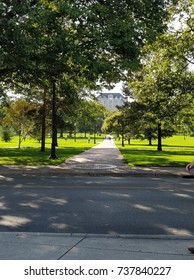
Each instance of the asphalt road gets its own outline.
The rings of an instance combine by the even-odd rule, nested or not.
[[[164,235],[194,235],[194,181],[190,179],[175,178],[123,177],[82,177],[52,176],[45,177],[29,176],[10,176],[8,177],[0,176],[0,231],[52,232],[79,233],[127,234]]]

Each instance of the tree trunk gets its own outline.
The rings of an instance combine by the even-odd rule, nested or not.
[[[56,132],[56,82],[57,81],[53,80],[52,100],[52,140],[51,149],[51,153],[49,158],[51,159],[55,159],[57,158],[56,151],[55,146],[56,148],[56,135],[57,137]]]
[[[94,144],[96,144],[96,132],[94,128]]]
[[[60,138],[63,138],[63,129],[60,129]]]
[[[58,147],[58,142],[57,133],[57,129],[56,118],[55,120],[55,134],[54,132],[55,140],[55,146]]]
[[[126,146],[125,145],[124,132],[124,122],[121,122],[121,130],[122,134],[121,132],[122,138],[122,147]]]
[[[122,134],[122,147],[126,146],[125,145],[124,140],[124,134]]]
[[[162,136],[161,123],[158,123],[158,149],[156,150],[161,151],[162,151]]]
[[[45,146],[46,130],[46,91],[44,88],[43,98],[42,117],[42,128],[41,143],[41,152],[45,152]]]
[[[21,131],[20,130],[18,134],[19,136],[18,148],[20,149],[21,148],[21,144],[22,140],[21,139]]]

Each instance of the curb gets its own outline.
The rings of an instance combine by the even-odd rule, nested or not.
[[[194,174],[190,174],[186,171],[184,167],[143,167],[139,166],[135,167],[129,166],[122,160],[122,163],[112,163],[112,164],[104,162],[100,163],[97,160],[97,164],[91,165],[82,165],[79,161],[72,164],[67,162],[72,161],[72,158],[68,158],[64,163],[57,165],[41,165],[37,166],[19,165],[0,165],[0,176],[5,175],[20,175],[33,176],[37,175],[42,176],[54,176],[58,175],[69,176],[102,176],[125,177],[131,177],[129,176],[138,177],[171,177],[194,178]]]
[[[158,172],[154,170],[147,171],[139,170],[110,171],[106,170],[107,171],[85,170],[80,169],[78,170],[72,170],[49,168],[45,167],[43,171],[37,168],[35,171],[32,167],[32,170],[29,166],[28,169],[22,168],[24,169],[17,170],[13,168],[7,169],[9,170],[1,170],[1,167],[0,170],[0,178],[1,176],[12,175],[20,175],[33,176],[37,175],[42,176],[53,176],[57,175],[70,176],[91,176],[98,177],[102,176],[123,177],[175,177],[193,179],[194,177],[193,175],[187,175],[186,173],[182,172],[177,172],[175,171],[174,173],[170,171]]]
[[[66,237],[70,238],[68,237],[88,238],[104,238],[109,239],[113,238],[120,239],[141,239],[168,240],[194,240],[194,235],[146,235],[139,234],[141,235],[131,234],[103,234],[73,233],[59,233],[29,232],[0,232],[0,235],[13,235],[19,238],[25,238],[23,237],[29,238],[33,236],[38,237],[61,237],[59,238]]]

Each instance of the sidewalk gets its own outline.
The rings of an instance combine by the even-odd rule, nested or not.
[[[42,260],[90,260],[118,260],[122,259],[131,260],[194,260],[194,255],[189,252],[187,248],[194,245],[194,236],[170,236],[166,235],[162,236],[154,235],[155,236],[143,235],[123,235],[119,236],[113,235],[61,234],[50,233],[34,233],[0,232],[0,259],[3,260]],[[131,168],[124,163],[121,153],[116,147],[113,141],[106,140],[95,147],[79,155],[72,157],[59,166],[0,166],[0,177],[20,174],[31,175],[60,175],[75,176],[80,175],[101,176],[105,175],[112,176],[187,176],[186,171],[182,168]]]
[[[190,177],[184,168],[162,167],[130,167],[126,164],[125,164],[122,156],[120,152],[112,140],[105,140],[93,148],[92,148],[78,155],[74,156],[67,160],[59,166],[22,166],[0,165],[0,176],[23,174],[28,175],[57,175],[79,175],[102,176],[165,176],[172,176],[176,177],[181,176]]]
[[[194,260],[194,255],[189,252],[187,248],[190,246],[194,246],[194,237],[156,236],[136,236],[125,235],[121,236],[101,235],[72,234],[63,234],[31,233],[26,233],[0,232],[0,259],[3,260]]]

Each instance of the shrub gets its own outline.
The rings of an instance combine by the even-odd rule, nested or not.
[[[8,142],[11,141],[12,135],[13,137],[13,133],[11,129],[12,128],[7,127],[3,127],[1,131],[1,135],[2,141]]]

